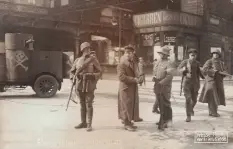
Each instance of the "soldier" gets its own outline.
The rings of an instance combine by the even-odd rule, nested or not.
[[[136,116],[135,109],[136,101],[138,101],[138,88],[137,84],[138,84],[142,82],[137,76],[135,69],[135,64],[133,60],[134,56],[133,55],[134,49],[131,47],[125,47],[125,52],[117,68],[117,73],[119,78],[120,84],[119,82],[118,102],[118,117],[123,121],[124,127],[126,130],[131,131],[135,131],[136,128],[131,121],[135,119],[135,114]]]
[[[183,80],[181,85],[183,86],[184,95],[186,99],[186,116],[187,114],[186,122],[190,122],[191,120],[191,116],[194,116],[194,108],[197,102],[198,92],[200,88],[200,76],[203,80],[204,78],[204,77],[201,72],[200,67],[200,63],[196,60],[197,54],[197,50],[192,48],[191,47],[188,51],[189,55],[189,59],[186,59],[183,61],[181,63],[178,67],[179,72],[182,73],[183,77],[182,81]]]
[[[167,128],[169,123],[172,122],[172,113],[171,102],[170,102],[172,83],[174,66],[168,60],[169,53],[170,49],[167,47],[162,47],[161,51],[158,51],[159,57],[160,55],[160,61],[159,59],[155,65],[154,64],[153,73],[154,77],[153,78],[153,82],[155,82],[154,87],[154,92],[156,96],[157,101],[158,100],[160,112],[160,119],[158,123],[155,123],[158,125],[158,129],[163,130],[165,129],[163,128]]]
[[[160,113],[159,110],[159,106],[157,98],[156,100],[156,95],[155,97],[155,101],[152,109],[152,113],[156,113],[159,114]],[[157,62],[157,59],[154,59],[153,64],[153,69],[156,64]],[[152,80],[153,82],[153,79]]]
[[[145,70],[145,63],[142,57],[139,58],[139,63],[138,64],[140,76],[144,77],[143,78],[144,85],[146,85],[146,81]],[[142,83],[139,85],[142,86]]]
[[[223,80],[224,77],[228,75],[224,66],[224,63],[220,60],[221,54],[221,52],[220,51],[216,49],[211,52],[212,56],[212,58],[206,61],[206,62],[203,67],[203,73],[205,76],[205,82],[200,96],[199,101],[203,103],[208,103],[209,112],[209,116],[218,117],[220,116],[217,111],[218,110],[218,106],[221,105],[226,106],[224,89]]]
[[[77,126],[75,126],[76,129],[85,128],[87,128],[87,131],[91,131],[92,129],[93,108],[94,95],[94,91],[96,88],[97,81],[98,81],[101,74],[101,68],[99,63],[97,59],[90,51],[90,44],[87,42],[85,42],[81,44],[80,49],[82,53],[81,57],[76,59],[71,69],[71,80],[73,77],[77,77],[76,82],[75,88],[77,95],[78,97],[79,95],[81,110],[81,123]],[[77,74],[76,74],[80,68],[84,68],[82,71]],[[87,115],[87,119],[86,121],[86,117]],[[90,63],[87,62],[89,61]]]

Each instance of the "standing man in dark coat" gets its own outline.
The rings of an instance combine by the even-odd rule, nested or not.
[[[170,99],[171,95],[172,81],[173,77],[173,73],[175,69],[174,65],[170,62],[169,63],[168,58],[170,51],[171,50],[167,47],[163,47],[162,46],[161,51],[158,51],[159,57],[160,55],[160,60],[158,60],[153,69],[153,76],[154,74],[153,81],[155,82],[154,87],[154,92],[156,96],[157,101],[158,100],[160,112],[160,119],[158,123],[158,129],[163,130],[165,129],[163,128],[167,128],[169,123],[172,122],[172,111]]]
[[[225,69],[224,64],[220,59],[221,55],[221,53],[220,51],[216,49],[211,52],[212,56],[212,58],[206,61],[206,62],[203,67],[203,73],[205,76],[205,81],[201,94],[199,101],[203,103],[208,103],[209,112],[209,116],[218,117],[220,116],[217,111],[218,110],[218,106],[221,105],[226,106],[224,88],[223,81],[224,77],[228,74]]]
[[[186,59],[183,61],[181,63],[178,67],[179,72],[182,73],[183,77],[183,83],[181,84],[183,87],[184,95],[186,99],[186,116],[187,114],[186,122],[190,122],[191,120],[191,116],[194,116],[194,108],[197,102],[198,92],[200,88],[200,76],[203,80],[204,78],[204,77],[201,72],[200,67],[200,63],[196,60],[197,56],[197,50],[192,48],[191,47],[188,51],[189,55],[189,59]]]
[[[97,81],[99,80],[101,73],[101,68],[99,62],[93,53],[91,55],[90,48],[90,44],[87,42],[85,42],[81,44],[80,48],[82,53],[81,57],[76,59],[71,69],[71,79],[73,79],[73,77],[76,77],[76,81],[75,88],[77,96],[79,96],[80,100],[81,112],[81,123],[77,126],[74,128],[78,129],[83,128],[87,128],[87,131],[91,131],[92,129],[93,108],[94,95],[94,91],[96,88]],[[82,71],[79,71],[82,67]],[[87,119],[86,121],[86,117],[87,115]]]
[[[131,47],[125,47],[125,52],[117,68],[117,72],[120,83],[119,82],[118,105],[118,118],[122,120],[124,124],[124,128],[129,131],[135,131],[136,128],[131,121],[134,120],[135,108],[135,101],[138,100],[137,88],[139,83],[143,81],[138,78],[134,68],[135,64],[133,60],[133,55],[134,49]]]

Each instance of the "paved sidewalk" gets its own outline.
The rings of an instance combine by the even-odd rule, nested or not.
[[[104,73],[103,76],[103,80],[117,80],[118,78],[117,79],[117,74],[113,73]],[[233,79],[229,79],[227,76],[224,80],[224,83],[227,85],[232,85],[233,87]],[[182,76],[174,76],[173,78],[173,82],[181,82],[182,78]],[[153,75],[151,74],[147,74],[146,77],[146,82],[152,82],[152,79]],[[204,80],[202,79],[199,80],[202,82],[204,82]]]
[[[148,82],[146,86],[140,87],[140,115],[145,121],[135,124],[140,128],[135,132],[128,132],[122,129],[122,125],[117,118],[117,98],[118,82],[115,80],[100,80],[96,92],[96,98],[94,104],[94,109],[93,132],[87,132],[84,130],[75,130],[74,126],[80,122],[79,105],[72,103],[66,113],[65,108],[70,89],[70,83],[67,79],[63,84],[62,90],[58,93],[56,97],[49,99],[41,99],[34,97],[33,92],[29,87],[25,90],[9,91],[0,95],[0,149],[89,149],[176,149],[227,149],[233,149],[233,102],[232,95],[233,87],[229,86],[225,86],[227,99],[227,107],[219,106],[220,118],[213,118],[208,116],[207,104],[198,103],[195,109],[195,115],[190,123],[185,123],[185,117],[184,98],[179,96],[179,82],[174,82],[172,92],[173,122],[173,126],[167,129],[163,132],[158,131],[156,124],[160,116],[151,112],[154,99],[154,95],[152,90],[153,82]],[[194,143],[194,137],[195,131],[227,131],[229,136],[227,144],[198,144]]]

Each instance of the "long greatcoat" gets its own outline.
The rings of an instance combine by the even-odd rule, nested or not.
[[[117,72],[119,80],[118,100],[118,118],[124,120],[128,119],[129,121],[134,120],[136,115],[138,115],[137,111],[138,112],[139,112],[137,107],[134,106],[139,104],[135,102],[138,102],[138,88],[137,83],[135,79],[137,76],[135,69],[135,63],[129,61],[123,58],[122,58],[118,66],[117,67]]]
[[[208,101],[214,99],[216,105],[226,105],[225,100],[225,95],[224,91],[223,80],[224,76],[220,75],[217,71],[225,71],[225,68],[223,62],[218,59],[210,59],[208,60],[207,60],[203,67],[203,73],[205,76],[205,82],[200,96],[199,101],[203,103],[208,103]]]

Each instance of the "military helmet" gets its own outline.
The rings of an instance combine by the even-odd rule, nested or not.
[[[211,52],[211,54],[217,53],[217,54],[221,55],[221,51],[218,49],[213,49]]]
[[[86,42],[83,42],[80,46],[80,50],[81,52],[86,48],[91,47],[90,43]]]
[[[124,49],[124,51],[129,51],[134,52],[135,50],[133,46],[126,46]]]

